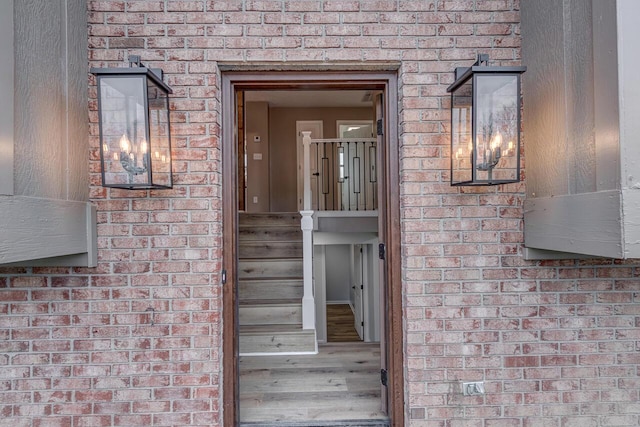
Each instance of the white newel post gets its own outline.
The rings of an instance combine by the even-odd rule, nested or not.
[[[302,311],[303,329],[315,329],[315,304],[313,292],[313,217],[312,219],[313,211],[301,211],[302,218],[301,225],[303,236],[303,275],[304,293],[302,301]]]
[[[311,191],[310,168],[310,154],[311,132],[303,131],[303,182],[304,186],[303,203],[303,210],[299,213],[302,215],[301,226],[303,237],[303,276],[304,292],[302,302],[302,313],[303,329],[315,329],[315,304],[313,292],[313,210],[311,210]]]

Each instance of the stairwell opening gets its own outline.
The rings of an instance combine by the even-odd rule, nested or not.
[[[379,298],[371,298],[380,310],[379,340],[353,344],[327,344],[326,332],[318,334],[318,327],[303,328],[304,265],[301,216],[298,210],[300,157],[296,149],[295,120],[323,120],[324,137],[329,136],[339,120],[380,119],[395,128],[395,91],[397,87],[394,73],[347,73],[329,82],[326,75],[278,73],[264,74],[225,72],[223,76],[223,175],[229,179],[223,185],[226,283],[224,289],[224,411],[225,425],[321,422],[325,425],[355,420],[383,425],[403,425],[402,372],[401,309],[397,274],[400,270],[387,259],[376,265],[378,243],[400,247],[389,232],[397,226],[398,201],[389,188],[397,183],[385,181],[378,190],[381,206],[373,220],[360,222],[358,214],[343,221],[341,215],[313,216],[314,258],[322,257],[331,244],[347,244],[352,250],[366,248],[369,272],[379,271]],[[366,151],[379,162],[362,172],[383,180],[390,171],[397,169],[397,135],[373,135],[382,145]],[[341,197],[329,194],[341,184],[324,184],[323,173],[331,167],[339,168],[339,151],[335,148],[329,155],[317,150],[316,197]],[[316,309],[315,324],[327,325],[325,295],[313,295]],[[359,158],[357,154],[345,163],[354,177]],[[315,293],[320,294],[317,282],[322,274],[314,261]],[[381,385],[381,367],[393,380]],[[371,94],[379,94],[378,117]],[[375,225],[375,230],[367,230],[363,223]],[[315,211],[323,208],[316,202]]]

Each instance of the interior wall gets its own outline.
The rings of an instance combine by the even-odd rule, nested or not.
[[[350,256],[350,245],[327,245],[325,254],[326,266],[326,300],[328,304],[337,302],[344,303],[348,303],[350,296],[350,276],[349,272]]]
[[[323,120],[323,138],[336,138],[336,120],[375,120],[374,108],[288,108],[276,107],[270,109],[269,115],[270,151],[270,159],[271,163],[269,181],[271,190],[270,208],[272,212],[291,212],[297,210],[296,196],[297,192],[297,154],[295,128],[297,120]]]
[[[268,103],[264,102],[247,102],[245,115],[246,121],[247,180],[246,195],[246,205],[245,207],[247,212],[269,212],[269,166],[269,110]]]

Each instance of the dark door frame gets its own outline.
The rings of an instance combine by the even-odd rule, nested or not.
[[[402,295],[401,266],[400,217],[397,66],[387,70],[359,71],[275,71],[271,68],[247,71],[240,68],[230,67],[221,74],[222,137],[223,268],[226,272],[226,278],[223,282],[223,306],[222,310],[223,334],[222,376],[223,394],[223,422],[225,426],[237,426],[239,421],[238,336],[237,283],[237,232],[238,228],[237,161],[235,93],[239,90],[257,90],[274,89],[287,90],[336,89],[353,89],[382,90],[384,94],[384,118],[385,142],[380,150],[382,172],[385,179],[379,184],[385,187],[380,189],[379,214],[384,220],[385,227],[381,231],[380,242],[386,244],[386,259],[384,265],[384,281],[386,301],[386,321],[384,330],[386,341],[386,356],[388,376],[388,411],[392,426],[403,426],[405,417],[404,392]]]

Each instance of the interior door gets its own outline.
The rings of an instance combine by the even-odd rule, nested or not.
[[[303,210],[303,188],[304,184],[303,175],[303,144],[302,131],[310,131],[312,139],[323,139],[323,121],[317,120],[315,121],[296,121],[297,149],[298,169],[297,180],[297,190],[298,210]],[[312,210],[323,209],[323,203],[324,199],[317,197],[318,183],[318,154],[313,144],[310,152],[311,162],[311,187],[312,195],[311,199],[312,205]],[[321,204],[320,208],[318,205],[319,201]]]
[[[360,340],[364,340],[364,306],[363,291],[364,287],[363,260],[363,245],[359,244],[350,246],[352,247],[352,261],[351,265],[352,275],[352,288],[351,288],[354,317],[354,326],[359,336]]]

